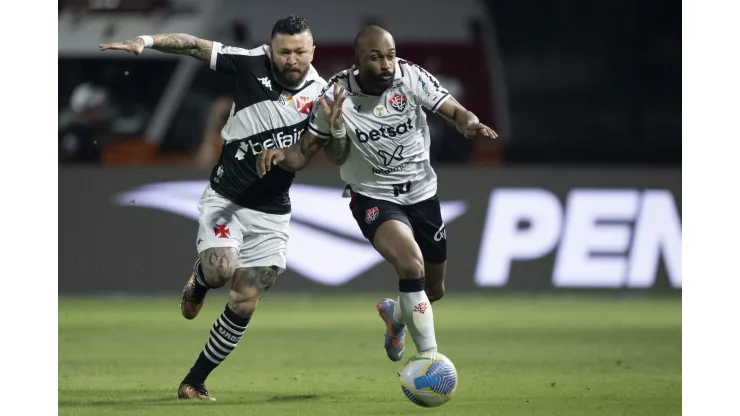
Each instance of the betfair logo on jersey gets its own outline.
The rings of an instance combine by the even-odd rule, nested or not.
[[[377,141],[383,138],[393,138],[398,136],[402,136],[414,129],[411,119],[407,119],[405,122],[393,127],[382,127],[378,129],[374,129],[367,132],[360,131],[359,129],[355,129],[355,135],[360,143],[366,143],[370,140]]]
[[[266,140],[262,141],[258,139],[250,139],[245,141],[240,144],[235,156],[236,160],[243,160],[246,154],[251,152],[255,157],[267,149],[278,148],[287,148],[297,142],[304,130],[293,129],[292,133],[288,133],[278,132],[277,134],[273,134],[272,137]]]

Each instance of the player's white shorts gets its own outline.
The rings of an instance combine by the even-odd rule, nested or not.
[[[209,185],[205,190],[198,204],[199,216],[199,226],[196,244],[198,253],[210,248],[219,247],[233,247],[238,249],[238,257],[237,268],[260,267],[277,266],[280,274],[285,271],[286,263],[287,242],[289,237],[289,228],[290,214],[270,214],[245,208],[240,206],[225,198],[212,189]]]

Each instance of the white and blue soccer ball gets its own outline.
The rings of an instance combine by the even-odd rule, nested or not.
[[[406,397],[412,402],[423,407],[438,407],[450,400],[456,391],[458,380],[457,372],[453,363],[445,356],[438,352],[424,352],[412,356],[406,363],[400,373],[401,388]]]

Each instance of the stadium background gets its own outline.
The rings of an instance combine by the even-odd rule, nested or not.
[[[451,255],[448,267],[448,299],[440,303],[439,312],[467,319],[478,316],[481,338],[495,348],[502,326],[492,316],[502,316],[541,341],[587,344],[596,331],[618,351],[611,362],[625,361],[631,350],[647,364],[666,360],[658,377],[623,381],[651,393],[649,401],[634,401],[636,390],[624,397],[632,397],[633,411],[620,407],[619,394],[571,405],[559,396],[550,397],[539,414],[585,414],[599,406],[604,414],[675,414],[680,411],[681,276],[681,13],[678,6],[659,1],[592,2],[583,0],[540,0],[538,2],[379,0],[373,2],[306,1],[196,1],[195,0],[59,1],[59,264],[60,319],[60,407],[82,415],[92,390],[92,414],[151,404],[110,397],[88,385],[78,359],[97,372],[126,348],[104,350],[79,341],[88,337],[103,345],[137,337],[143,323],[126,317],[133,306],[169,322],[177,321],[176,299],[195,257],[196,224],[191,215],[219,148],[219,132],[230,107],[230,81],[191,58],[150,51],[136,58],[123,53],[99,53],[97,44],[126,39],[142,34],[183,32],[233,45],[253,47],[267,41],[273,21],[292,12],[305,16],[313,28],[317,50],[313,64],[326,79],[350,63],[354,33],[363,25],[379,23],[395,36],[400,55],[432,71],[459,99],[502,136],[499,142],[467,142],[437,117],[430,116],[433,164],[440,177],[440,198],[444,201]],[[359,309],[346,312],[371,315],[377,293],[393,294],[393,271],[359,238],[341,197],[342,184],[335,169],[320,158],[296,178],[289,268],[272,290],[274,310],[264,300],[264,319],[310,313],[322,320],[322,301],[357,299]],[[179,329],[190,347],[159,344],[158,348],[184,349],[174,369],[184,371],[203,343],[210,315],[199,330]],[[82,324],[82,318],[94,313],[109,319],[102,326],[127,327],[129,332],[116,335]],[[283,401],[265,402],[264,414],[293,414]],[[217,370],[227,379],[249,346]],[[477,355],[449,341],[456,363]],[[113,295],[154,297],[155,300],[105,301]],[[153,389],[153,399],[167,396],[169,378]],[[210,296],[206,310],[215,313],[224,292]],[[493,380],[482,381],[496,391],[496,403],[506,396]],[[363,336],[378,335],[375,323],[368,323]],[[476,367],[502,370],[501,363],[486,362]],[[442,319],[438,333],[459,323]],[[624,343],[631,339],[642,347],[637,353]],[[563,357],[556,352],[542,359],[554,363]],[[469,310],[466,318],[444,308]],[[594,346],[584,356],[609,349]],[[471,414],[494,414],[470,408]],[[466,414],[461,406],[449,414]]]

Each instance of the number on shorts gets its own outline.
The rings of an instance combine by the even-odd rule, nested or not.
[[[396,184],[392,185],[393,187],[394,196],[397,197],[400,195],[405,194],[409,192],[411,188],[411,181],[407,181],[406,183],[400,184]]]

